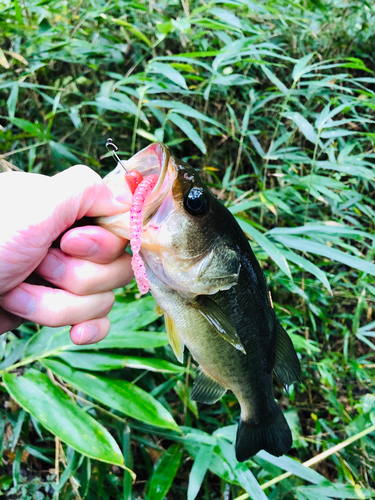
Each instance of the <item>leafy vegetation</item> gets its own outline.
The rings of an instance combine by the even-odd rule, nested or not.
[[[303,384],[286,392],[275,382],[275,393],[293,431],[294,445],[289,457],[275,458],[263,451],[245,464],[236,463],[232,444],[240,409],[231,393],[213,406],[197,405],[188,398],[194,375],[194,361],[188,355],[181,366],[174,357],[151,297],[139,298],[133,284],[117,292],[110,336],[98,345],[76,347],[69,342],[67,328],[54,329],[28,324],[2,337],[0,347],[2,380],[0,446],[4,453],[0,492],[10,498],[162,499],[296,499],[373,498],[375,494],[375,422],[373,318],[375,264],[374,140],[375,80],[374,73],[375,5],[367,0],[231,0],[166,2],[79,0],[0,0],[0,107],[0,166],[51,175],[77,162],[87,164],[103,175],[114,166],[103,147],[109,135],[121,146],[124,159],[153,141],[164,141],[176,155],[197,168],[213,191],[237,217],[267,275],[277,314],[292,337],[303,367]]]

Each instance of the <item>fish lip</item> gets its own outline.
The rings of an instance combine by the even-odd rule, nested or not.
[[[137,171],[144,177],[154,174],[158,175],[158,180],[151,193],[147,196],[145,204],[144,220],[143,225],[146,225],[157,211],[170,190],[177,175],[177,172],[167,146],[160,142],[156,142],[151,144],[134,155],[130,159],[117,164],[116,168],[103,179],[117,200],[123,203],[124,209],[122,213],[114,216],[106,217],[101,217],[97,219],[98,224],[119,235],[128,239],[129,237],[129,227],[130,223],[129,214],[132,203],[133,196],[125,179],[124,165],[128,172]]]
[[[146,201],[146,206],[152,201],[163,186],[168,170],[170,156],[169,149],[162,142],[157,142],[151,144],[134,155],[128,160],[122,160],[117,164],[116,168],[107,175],[103,179],[110,189],[117,200],[124,203],[128,210],[131,205],[133,196],[125,179],[126,172],[130,172],[137,171],[141,174],[143,178],[154,173],[158,176],[158,181]]]
[[[170,155],[168,147],[159,141],[151,144],[137,153],[128,160],[122,162],[130,172],[136,170],[144,177],[155,173],[160,177],[153,191],[156,192],[159,190],[164,180],[168,166]],[[159,167],[156,173],[157,167],[154,161],[154,157],[156,157]]]

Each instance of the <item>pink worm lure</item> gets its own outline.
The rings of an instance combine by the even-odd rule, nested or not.
[[[152,191],[158,180],[158,175],[149,175],[140,182],[134,193],[130,213],[130,244],[133,254],[131,262],[138,287],[141,294],[147,293],[149,289],[149,282],[144,263],[139,253],[141,246],[142,230],[146,198]]]

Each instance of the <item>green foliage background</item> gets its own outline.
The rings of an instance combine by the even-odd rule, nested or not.
[[[109,135],[121,146],[123,159],[155,140],[166,142],[174,154],[197,168],[213,191],[239,219],[267,276],[278,316],[291,335],[303,367],[303,384],[286,392],[275,381],[275,394],[293,430],[294,444],[289,457],[276,459],[263,451],[245,464],[235,462],[232,443],[240,408],[230,393],[214,406],[197,405],[188,398],[194,376],[194,361],[187,356],[183,367],[178,365],[168,344],[162,321],[155,313],[152,297],[139,298],[133,284],[117,292],[110,336],[97,346],[74,347],[68,339],[68,328],[50,329],[28,324],[0,339],[1,402],[0,447],[4,452],[0,491],[9,498],[163,499],[298,499],[371,498],[375,496],[374,439],[375,423],[373,317],[374,288],[374,212],[375,3],[362,0],[258,0],[172,1],[0,0],[0,164],[3,171],[12,168],[51,175],[76,163],[86,163],[103,175],[114,166],[103,145]],[[313,468],[300,465],[315,457]]]

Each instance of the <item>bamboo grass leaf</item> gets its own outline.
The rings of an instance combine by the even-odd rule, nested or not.
[[[213,451],[215,445],[202,445],[194,461],[189,477],[189,483],[188,487],[187,500],[195,500],[198,494],[209,466]]]
[[[264,250],[287,276],[292,280],[290,269],[284,256],[280,250],[265,236],[247,222],[237,217],[237,221],[244,232],[258,243]]]
[[[150,71],[161,74],[184,89],[188,89],[185,78],[183,77],[179,71],[169,64],[158,62],[153,61],[150,65]]]
[[[265,66],[261,66],[262,71],[263,71],[270,81],[285,95],[288,93],[288,89],[271,70]]]
[[[281,249],[281,253],[285,256],[286,259],[296,264],[308,272],[312,274],[321,281],[321,282],[327,289],[332,296],[332,290],[328,280],[325,272],[320,269],[314,264],[310,261],[292,251],[288,250]]]
[[[183,118],[179,115],[175,113],[170,113],[168,116],[169,120],[182,130],[189,138],[202,152],[204,155],[206,152],[206,147],[199,134],[194,128],[190,122]]]
[[[150,500],[162,500],[167,494],[177,473],[181,460],[183,451],[180,444],[176,443],[171,446],[163,455],[158,463],[157,463],[149,485],[147,497]]]
[[[24,375],[20,376],[15,373],[8,373],[4,375],[4,381],[7,389],[16,402],[37,418],[45,427],[78,451],[90,457],[106,462],[123,466],[125,461],[117,444],[107,430],[85,412],[61,389],[53,384],[47,376],[34,369],[30,369]]]
[[[57,375],[61,377],[70,384],[88,394],[95,399],[108,406],[115,409],[124,414],[149,424],[178,431],[178,427],[170,413],[158,401],[145,391],[135,385],[123,380],[118,380],[91,374],[84,371],[76,370],[61,362],[54,359],[44,359],[42,362],[45,367],[49,368]]]
[[[283,244],[288,248],[291,248],[325,257],[334,261],[340,262],[350,267],[375,276],[375,264],[365,260],[320,243],[314,242],[315,241],[289,236],[275,236],[275,239]]]
[[[285,117],[293,121],[297,126],[302,133],[308,140],[314,144],[318,141],[318,137],[312,125],[298,112],[292,113],[285,113]]]

